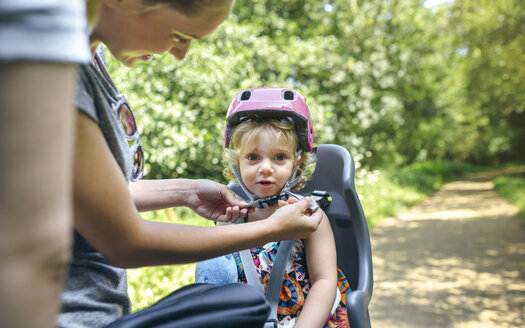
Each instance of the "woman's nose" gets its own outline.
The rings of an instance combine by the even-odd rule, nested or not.
[[[191,42],[191,40],[186,41],[188,42],[182,43],[178,43],[172,47],[173,48],[169,51],[172,56],[179,60],[183,60],[190,46]]]

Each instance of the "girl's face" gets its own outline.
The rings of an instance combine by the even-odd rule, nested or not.
[[[242,148],[239,159],[239,166],[243,182],[249,190],[261,198],[266,197],[273,196],[279,193],[290,176],[295,164],[294,151],[290,149],[289,145],[284,142],[283,137],[276,141],[272,134],[266,131],[259,135],[254,145],[247,145]]]
[[[118,60],[128,66],[132,66],[140,61],[148,61],[153,54],[163,54],[168,52],[179,60],[183,59],[193,39],[199,39],[209,34],[221,24],[230,12],[232,1],[228,0],[220,0],[217,5],[212,8],[205,8],[199,13],[190,17],[165,5],[159,5],[152,7],[146,7],[141,0],[105,0],[102,5],[98,23],[91,37],[92,41],[104,43]]]

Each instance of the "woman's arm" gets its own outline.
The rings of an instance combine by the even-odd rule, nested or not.
[[[322,214],[303,215],[309,204],[306,200],[280,209],[267,220],[240,225],[228,225],[216,227],[201,227],[144,221],[140,217],[120,168],[113,157],[97,124],[82,113],[77,119],[77,134],[75,152],[74,185],[74,226],[84,237],[114,265],[125,267],[133,267],[193,262],[260,245],[272,241],[306,237],[318,227]],[[186,193],[186,199],[179,199],[180,203],[193,206],[198,198],[195,194],[196,190],[192,189]]]
[[[234,222],[239,218],[247,215],[248,209],[242,207],[248,204],[236,195],[226,186],[210,180],[202,179],[175,179],[153,180],[142,179],[129,185],[129,190],[136,206],[139,212],[149,211],[168,208],[178,206],[187,206],[203,217],[215,221],[227,221]]]
[[[312,233],[310,237],[304,241],[305,245],[307,265],[311,284],[311,287],[302,310],[298,318],[295,326],[296,328],[305,327],[323,327],[329,317],[336,296],[337,280],[337,262],[335,244],[332,230],[328,219],[322,209],[315,212],[322,212],[323,219],[316,232]]]

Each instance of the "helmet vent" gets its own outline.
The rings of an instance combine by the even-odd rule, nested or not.
[[[249,100],[251,96],[251,91],[244,91],[241,95],[241,96],[240,100],[242,101]]]
[[[283,95],[284,100],[294,100],[295,96],[295,95],[292,91],[288,90],[284,92]]]

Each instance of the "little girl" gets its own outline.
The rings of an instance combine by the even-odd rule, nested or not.
[[[283,199],[283,192],[302,189],[308,177],[304,172],[306,167],[314,162],[313,153],[314,133],[308,108],[302,95],[293,89],[270,88],[258,88],[241,91],[233,100],[228,111],[224,145],[230,158],[230,164],[226,171],[231,179],[238,183],[250,199],[255,211],[248,214],[243,223],[266,219],[281,206],[288,205]],[[336,260],[336,252],[332,230],[325,213],[318,230],[307,239],[293,241],[291,254],[286,265],[277,311],[278,327],[349,327],[346,308],[344,304],[348,283],[342,272],[338,271]],[[196,281],[222,285],[235,282],[247,282],[246,264],[238,252],[234,254],[198,263],[196,273]],[[281,242],[274,242],[249,250],[262,286],[267,289],[275,258]],[[297,201],[291,198],[287,202],[292,203]]]

